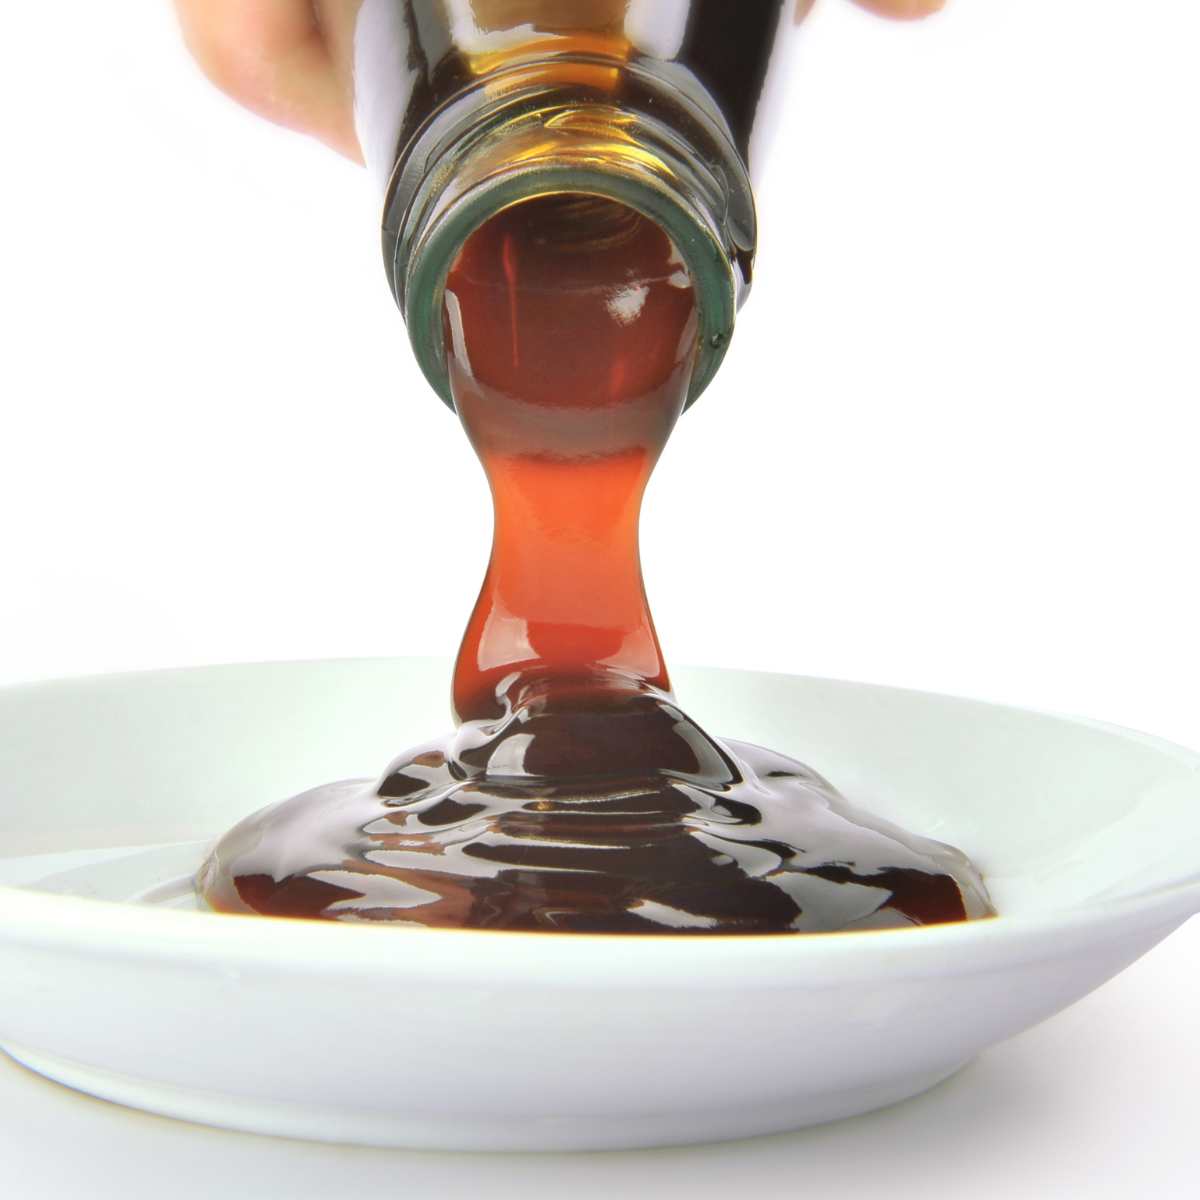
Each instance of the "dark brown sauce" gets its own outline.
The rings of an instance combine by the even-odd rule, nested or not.
[[[960,852],[858,812],[813,770],[772,751],[708,736],[674,701],[642,586],[636,530],[644,486],[684,404],[696,351],[696,303],[689,275],[663,231],[627,208],[589,196],[557,196],[523,203],[494,217],[468,240],[448,280],[445,316],[447,356],[457,409],[491,483],[496,518],[491,562],[455,667],[453,698],[458,727],[450,737],[401,755],[378,782],[353,781],[320,787],[248,818],[223,838],[200,873],[201,894],[219,910],[447,927],[621,933],[765,933],[871,929],[962,920],[992,913],[980,876]]]

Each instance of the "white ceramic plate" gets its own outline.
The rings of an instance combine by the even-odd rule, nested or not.
[[[915,831],[958,844],[981,866],[1002,916],[988,922],[888,932],[764,938],[624,937],[404,930],[191,912],[184,880],[209,840],[250,810],[324,780],[376,774],[396,752],[443,729],[447,664],[416,659],[238,666],[69,680],[0,690],[0,908],[0,1043],[41,1073],[105,1098],[212,1124],[311,1138],[420,1147],[512,1149],[626,1147],[741,1137],[859,1113],[927,1089],[990,1045],[1038,1022],[1104,982],[1200,908],[1200,756],[1146,736],[1101,725],[935,695],[798,677],[727,671],[678,671],[675,688],[691,712],[715,733],[770,745],[812,763],[854,801]]]

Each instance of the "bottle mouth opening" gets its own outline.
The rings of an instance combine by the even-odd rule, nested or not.
[[[532,294],[553,295],[601,294],[616,302],[622,294],[657,284],[693,289],[691,274],[673,242],[661,261],[651,266],[642,258],[626,267],[621,275],[597,276],[597,261],[608,255],[620,255],[630,243],[644,242],[647,225],[662,234],[661,228],[627,205],[595,194],[571,192],[544,194],[509,206],[490,216],[478,232],[482,233],[511,213],[528,221],[528,236],[554,268],[532,278],[523,272],[521,289]],[[488,269],[476,279],[465,255],[475,234],[470,235],[452,269],[454,277],[471,279],[473,287],[508,295],[511,281]]]
[[[721,191],[695,185],[695,165],[626,138],[619,144],[566,136],[543,118],[516,136],[511,129],[470,148],[442,174],[433,171],[424,192],[410,207],[406,227],[396,249],[395,276],[401,292],[398,296],[416,357],[427,379],[444,402],[453,409],[442,331],[442,313],[447,276],[467,239],[497,213],[528,200],[549,196],[563,196],[563,225],[549,233],[569,236],[571,202],[586,203],[588,197],[607,199],[657,224],[673,242],[696,292],[698,324],[698,355],[687,402],[690,406],[712,379],[727,349],[739,300],[734,271],[719,225]]]

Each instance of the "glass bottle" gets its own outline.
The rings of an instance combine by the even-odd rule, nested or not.
[[[674,242],[697,288],[701,348],[688,403],[710,382],[728,346],[737,310],[748,291],[756,243],[756,221],[750,174],[769,107],[763,99],[781,73],[776,46],[791,11],[785,0],[324,0],[317,8],[336,62],[354,96],[356,126],[366,163],[384,191],[383,250],[389,282],[406,323],[418,362],[438,394],[451,405],[443,345],[442,308],[445,279],[464,240],[493,214],[518,201],[550,193],[581,193],[615,199],[657,221]]]

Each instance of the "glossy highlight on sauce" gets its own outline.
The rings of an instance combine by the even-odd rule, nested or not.
[[[469,238],[449,275],[444,302],[446,351],[456,408],[491,484],[495,518],[492,558],[458,656],[453,683],[454,733],[401,755],[376,782],[359,780],[322,786],[248,818],[220,840],[199,876],[201,894],[216,910],[444,927],[613,933],[738,934],[874,929],[961,920],[992,913],[981,878],[961,852],[860,813],[810,768],[772,751],[707,735],[675,702],[646,601],[638,556],[638,522],[643,490],[685,401],[696,352],[696,299],[686,266],[662,229],[630,209],[598,197],[570,194],[525,201],[496,215]]]

